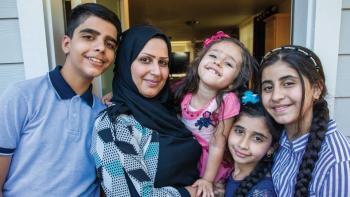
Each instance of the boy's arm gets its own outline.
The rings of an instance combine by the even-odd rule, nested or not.
[[[8,171],[11,160],[11,156],[0,156],[0,197],[3,197],[2,190],[3,192],[3,187]]]
[[[27,99],[21,94],[21,90],[14,86],[11,86],[3,92],[0,98],[0,161],[0,197],[2,197],[3,188],[8,172],[9,168],[12,158],[14,152],[20,139],[20,134],[25,123],[28,115],[28,110]]]

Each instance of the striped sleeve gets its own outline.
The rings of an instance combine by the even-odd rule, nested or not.
[[[325,181],[324,185],[321,192],[320,196],[331,196],[335,197],[342,196],[350,196],[350,161],[344,161],[334,165],[330,170],[328,177]]]

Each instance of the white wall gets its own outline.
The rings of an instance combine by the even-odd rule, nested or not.
[[[63,64],[65,57],[61,48],[61,40],[64,33],[63,0],[1,0],[0,7],[0,95],[5,88],[11,84],[21,80],[33,78],[44,74],[54,67],[58,64]]]
[[[314,7],[312,4],[313,1],[297,0],[293,0],[292,3],[293,3],[292,8],[293,9],[292,16],[292,43],[296,45],[307,46],[305,47],[311,48],[313,45],[311,37],[313,36],[314,20]]]
[[[334,102],[336,86],[337,70],[339,47],[341,11],[342,0],[334,0],[330,1],[326,0],[310,0],[306,1],[302,0],[294,0],[293,10],[294,8],[293,17],[293,36],[292,43],[298,45],[305,46],[313,50],[321,59],[326,77],[326,81],[329,95],[327,98],[332,117],[334,114]]]
[[[335,118],[335,109],[334,107],[335,103],[337,80],[337,70],[339,50],[340,32],[341,10],[342,4],[342,0],[317,0],[315,4],[316,7],[315,12],[315,22],[314,45],[313,49],[320,58],[324,66],[324,70],[326,77],[326,83],[328,90],[328,99],[331,116]]]
[[[49,43],[50,32],[47,32],[45,25],[45,20],[49,20],[45,16],[46,9],[45,6],[45,0],[21,0],[17,0],[17,5],[21,39],[22,50],[24,66],[25,74],[25,78],[28,79],[43,75],[43,74],[48,72],[50,67],[50,57],[51,53],[49,52],[50,48]],[[47,0],[46,1],[51,2]]]
[[[307,0],[294,0],[293,31],[293,44],[301,45],[313,49],[320,58],[324,68],[329,96],[327,98],[332,118],[335,118],[337,122],[339,130],[349,137],[350,135],[350,122],[348,116],[350,109],[350,88],[349,84],[350,80],[350,39],[348,35],[350,35],[350,0]]]
[[[65,60],[65,55],[62,49],[61,44],[65,31],[65,25],[64,6],[62,0],[43,0],[44,11],[45,19],[45,27],[47,47],[48,52],[49,70],[53,69],[57,65],[63,65]]]
[[[17,8],[16,0],[1,0],[0,7],[0,69],[0,95],[7,86],[11,84],[24,79],[24,71],[23,60],[21,50],[21,41],[19,29],[19,24]]]
[[[350,80],[350,36],[349,38],[350,32],[350,0],[343,0],[342,5],[341,18],[340,35],[339,52],[338,57],[339,57],[337,73],[336,87],[335,106],[335,117],[338,123],[339,129],[348,136],[350,137],[350,123],[349,119],[350,105],[350,84],[349,86]]]

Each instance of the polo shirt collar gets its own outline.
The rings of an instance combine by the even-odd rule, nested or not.
[[[77,95],[67,82],[64,79],[60,72],[62,66],[55,66],[57,67],[53,70],[49,72],[49,76],[52,84],[58,94],[63,100],[70,99],[76,95]],[[91,108],[93,104],[92,86],[91,84],[86,92],[85,92],[80,96],[83,101],[87,103]]]

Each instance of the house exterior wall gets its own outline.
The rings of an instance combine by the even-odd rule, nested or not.
[[[9,85],[15,82],[25,79],[23,59],[21,47],[21,40],[20,36],[18,15],[17,8],[16,0],[1,0],[0,7],[0,70],[0,93]]]
[[[62,0],[1,0],[0,8],[0,95],[8,85],[18,81],[42,75],[59,63],[63,62],[63,55],[57,55],[60,50],[59,41],[63,33],[63,20],[53,20],[61,17],[62,13],[58,14],[52,10],[60,11]],[[330,107],[332,118],[336,119],[339,129],[346,135],[350,137],[350,122],[348,116],[350,109],[350,36],[350,0],[336,0],[332,1],[326,0],[293,0],[293,21],[292,40],[293,44],[303,45],[314,50],[320,57],[325,69],[327,84],[330,94],[328,100]],[[101,84],[101,79],[99,79],[99,84]],[[61,30],[57,32],[57,28]]]
[[[343,0],[342,4],[340,33],[339,46],[338,63],[337,72],[335,102],[335,117],[337,121],[339,129],[350,138],[350,123],[349,119],[350,105],[350,48],[350,0]]]
[[[350,109],[350,59],[350,39],[348,35],[350,34],[350,0],[336,0],[332,1],[324,0],[294,0],[293,3],[294,14],[293,19],[293,44],[301,45],[313,49],[320,58],[324,68],[328,93],[327,99],[329,106],[331,118],[335,118],[340,131],[350,138],[350,122],[348,116]]]
[[[36,77],[46,73],[58,64],[62,64],[65,57],[61,49],[60,43],[64,32],[64,20],[63,15],[62,0],[1,0],[0,7],[0,95],[9,85],[19,81]]]

